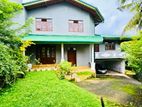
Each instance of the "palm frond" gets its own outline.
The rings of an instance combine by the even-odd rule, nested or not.
[[[138,28],[136,29],[141,30],[142,28],[142,1],[140,0],[119,0],[120,6],[118,9],[122,11],[123,10],[127,10],[125,9],[129,10],[129,11],[134,13],[135,14],[125,27],[123,31],[123,33],[130,30],[134,28]]]
[[[117,9],[121,10],[124,9],[128,9],[132,7],[133,5],[133,3],[129,3],[129,4],[122,5]]]
[[[123,4],[127,2],[127,0],[119,0],[121,4]]]
[[[128,23],[125,27],[123,31],[123,33],[130,30],[134,28],[136,28],[140,27],[141,21],[140,23],[141,19],[141,15],[138,11]]]

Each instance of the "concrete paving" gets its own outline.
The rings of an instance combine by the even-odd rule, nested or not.
[[[133,79],[123,74],[118,73],[114,72],[110,74],[107,74],[99,78],[94,78],[79,82],[77,85],[83,88],[84,88],[89,91],[98,95],[106,98],[110,100],[121,104],[128,105],[130,104],[136,107],[142,107],[142,84],[136,80]]]

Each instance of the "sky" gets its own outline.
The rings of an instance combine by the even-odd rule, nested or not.
[[[99,24],[96,28],[96,34],[104,34],[117,35],[121,35],[123,30],[125,26],[129,21],[132,18],[133,14],[128,11],[121,11],[117,9],[119,6],[118,0],[81,0],[84,1],[98,8],[103,16],[105,20],[104,19],[104,23]]]

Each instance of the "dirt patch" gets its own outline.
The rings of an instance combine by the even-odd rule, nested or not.
[[[77,85],[90,91],[91,92],[103,97],[104,97],[111,100],[112,101],[116,102],[121,104],[134,106],[137,107],[142,107],[142,84],[139,82],[131,78],[119,77],[106,77],[104,78],[99,78],[86,80],[81,82],[77,83]]]

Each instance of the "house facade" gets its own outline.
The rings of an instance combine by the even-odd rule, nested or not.
[[[96,35],[95,32],[95,28],[96,26],[104,21],[103,17],[97,8],[80,0],[36,0],[32,1],[23,3],[24,8],[22,16],[22,19],[18,19],[22,22],[31,17],[33,18],[33,23],[31,28],[32,32],[28,35],[23,38],[23,40],[30,40],[32,41],[36,44],[31,46],[25,51],[26,55],[32,56],[32,59],[36,59],[40,61],[41,64],[57,64],[61,62],[62,61],[66,60],[72,63],[73,65],[78,66],[90,66],[92,70],[95,70],[95,67],[96,63],[101,65],[104,64],[108,69],[112,69],[120,72],[124,72],[125,70],[124,54],[121,51],[119,46],[121,41],[119,40],[108,39],[103,35]]]

